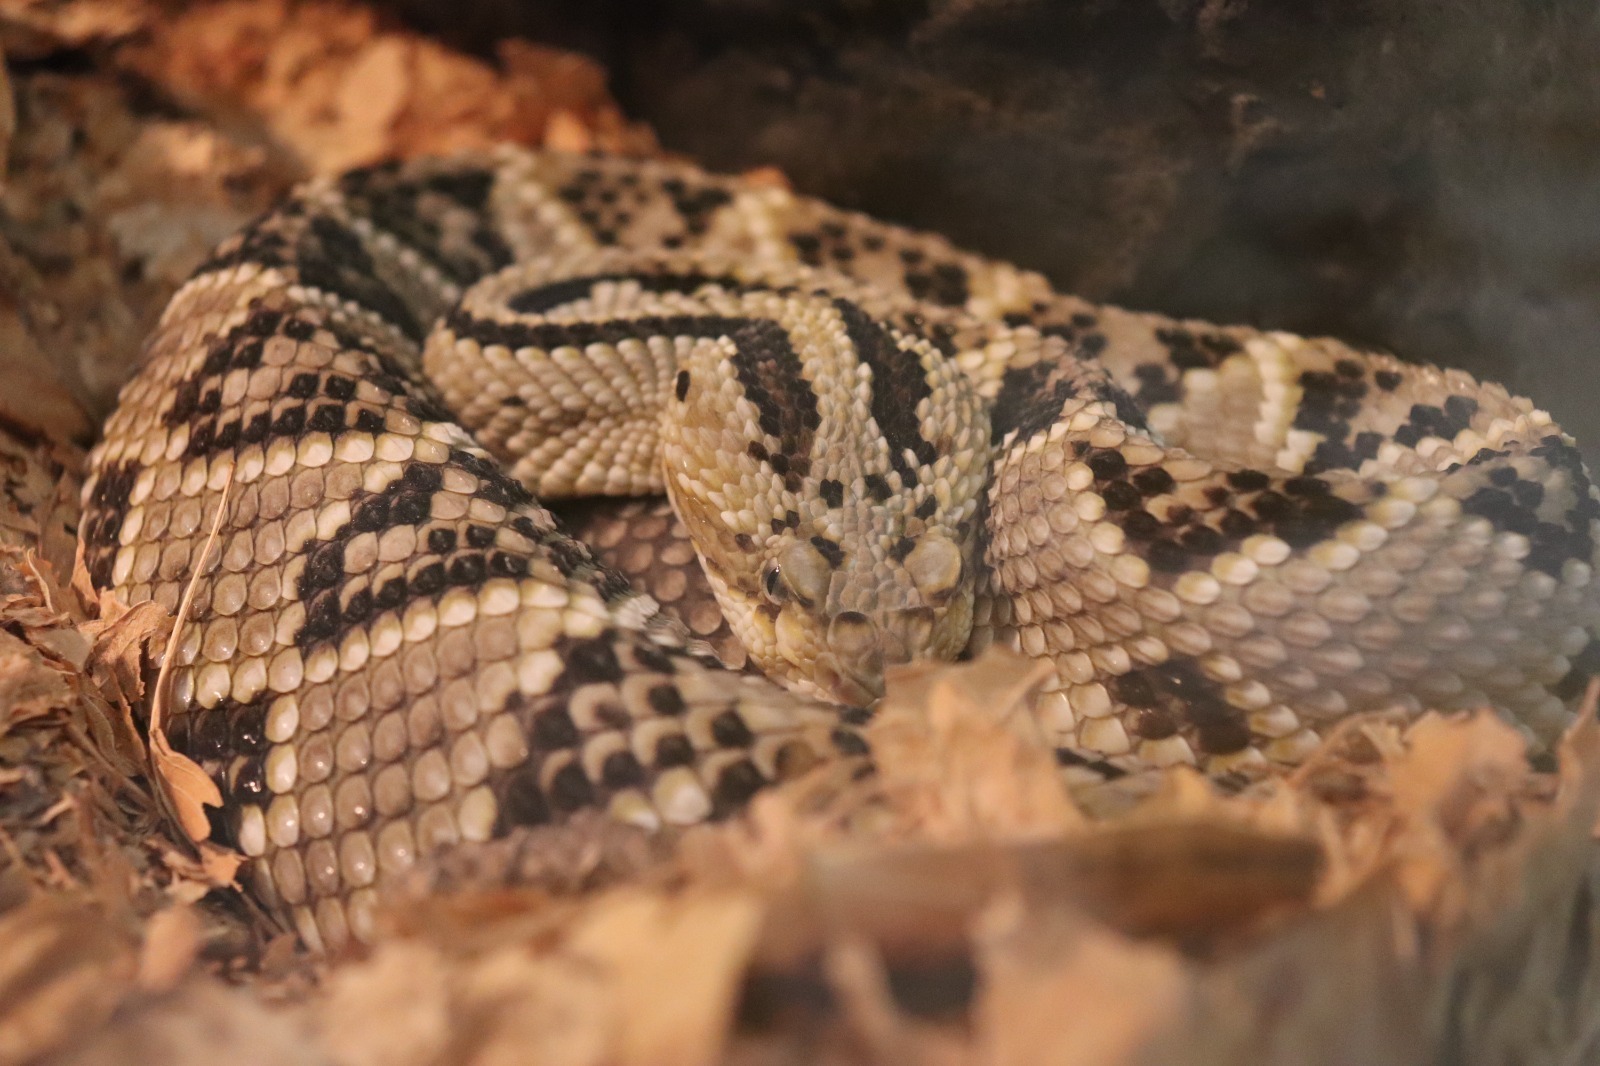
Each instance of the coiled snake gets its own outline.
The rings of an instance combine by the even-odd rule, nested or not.
[[[367,934],[378,887],[431,849],[596,807],[643,825],[690,823],[735,808],[764,784],[864,746],[857,733],[888,664],[1008,644],[1055,664],[1057,676],[1035,710],[1067,762],[1108,771],[1185,763],[1245,777],[1299,761],[1350,711],[1496,706],[1540,748],[1560,733],[1600,615],[1593,565],[1597,497],[1574,447],[1545,414],[1494,385],[1324,341],[1133,314],[1054,293],[1039,276],[770,186],[710,176],[686,166],[508,150],[489,156],[385,165],[308,185],[221,247],[171,301],[94,454],[80,539],[95,584],[173,608],[198,567],[198,588],[176,648],[170,740],[212,774],[226,797],[214,830],[252,858],[254,889],[315,948]],[[563,531],[537,498],[667,493],[698,554],[650,508],[608,541],[617,566],[658,538],[648,596]],[[665,601],[703,637],[725,624],[767,678],[722,666],[657,606]]]

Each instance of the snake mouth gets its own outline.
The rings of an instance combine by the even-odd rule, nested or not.
[[[829,621],[826,637],[827,649],[818,658],[816,675],[819,683],[834,699],[851,706],[868,706],[881,698],[884,692],[884,672],[886,665],[904,663],[927,652],[928,638],[932,625],[931,612],[920,609],[894,612],[877,620],[859,611],[842,611]]]
[[[816,680],[828,697],[843,705],[851,707],[869,707],[881,699],[884,689],[881,669],[875,674],[868,672],[853,674],[836,661],[827,661],[818,663]]]

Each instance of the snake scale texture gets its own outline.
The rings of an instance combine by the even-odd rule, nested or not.
[[[317,949],[368,936],[380,887],[431,850],[598,808],[643,826],[687,824],[736,809],[760,787],[828,760],[865,754],[859,732],[889,664],[1007,644],[1056,667],[1033,711],[1070,771],[1106,774],[1186,764],[1243,781],[1298,762],[1348,713],[1494,706],[1522,728],[1537,754],[1564,729],[1600,617],[1593,563],[1599,502],[1577,451],[1546,414],[1493,384],[1320,340],[1129,313],[1055,293],[1040,276],[772,187],[667,164],[508,149],[491,155],[386,165],[312,183],[224,244],[171,301],[94,454],[80,539],[95,585],[174,609],[197,574],[197,591],[176,646],[168,736],[221,786],[214,833],[250,856],[254,892]],[[575,541],[539,500],[661,495],[672,504],[601,505],[586,516],[596,546]]]

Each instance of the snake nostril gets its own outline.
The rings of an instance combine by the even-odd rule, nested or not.
[[[833,617],[828,628],[828,643],[836,652],[847,655],[861,655],[871,650],[877,642],[877,628],[870,617],[858,611],[842,611]]]

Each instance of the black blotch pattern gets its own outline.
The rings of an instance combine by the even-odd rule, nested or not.
[[[1143,363],[1134,368],[1133,375],[1138,384],[1133,393],[1138,403],[1148,407],[1159,404],[1180,402],[1182,395],[1178,375],[1174,374],[1167,365],[1159,363]]]
[[[576,759],[565,765],[552,776],[547,794],[552,807],[562,813],[569,813],[584,808],[595,801],[595,788]]]
[[[847,269],[857,256],[856,239],[849,226],[837,221],[827,221],[819,224],[815,231],[800,231],[789,233],[788,239],[798,259],[811,266],[839,265]],[[859,245],[869,251],[881,251],[885,242],[880,235],[868,233],[859,238]]]
[[[926,270],[907,269],[902,278],[908,292],[917,299],[930,301],[944,306],[955,307],[964,306],[970,295],[969,280],[966,270],[957,263],[937,263]]]
[[[1136,669],[1111,682],[1112,695],[1121,702],[1142,712],[1136,719],[1136,732],[1149,739],[1158,739],[1176,732],[1184,721],[1193,728],[1198,746],[1203,753],[1221,755],[1239,751],[1250,743],[1251,733],[1244,714],[1226,703],[1220,685],[1205,677],[1195,659],[1175,658],[1161,664]]]
[[[1024,440],[1054,424],[1059,417],[1064,403],[1077,394],[1074,382],[1053,364],[1040,362],[1026,367],[1009,369],[1003,374],[999,391],[991,410],[991,443],[998,444],[1012,431],[1016,432],[1019,440]]]
[[[1139,471],[1132,477],[1132,484],[1141,496],[1155,496],[1172,491],[1176,484],[1170,473],[1161,467],[1151,467]]]
[[[717,743],[725,747],[747,747],[754,742],[754,735],[741,717],[732,709],[715,717],[711,723],[712,736]]]
[[[1145,420],[1145,409],[1137,399],[1110,378],[1091,381],[1091,393],[1096,399],[1110,404],[1118,419],[1129,426],[1142,430],[1147,430],[1148,426]]]
[[[918,353],[900,348],[888,331],[857,305],[847,300],[835,299],[833,305],[840,315],[859,360],[872,374],[871,413],[886,443],[890,464],[908,484],[916,481],[916,467],[930,465],[938,459],[938,447],[922,435],[917,414],[918,406],[932,394]]]
[[[229,742],[229,750],[247,755],[264,755],[270,745],[267,741],[267,704],[259,699],[250,703],[240,704],[231,699],[226,699],[214,710],[227,713],[227,738]]]
[[[679,733],[662,737],[657,743],[655,754],[655,763],[658,769],[664,769],[672,767],[692,764],[695,759],[694,749],[688,738]]]
[[[815,267],[821,266],[823,262],[822,245],[821,237],[817,234],[804,232],[797,232],[789,235],[789,241],[791,246],[800,260],[807,265]]]
[[[1294,428],[1316,433],[1324,436],[1307,464],[1307,472],[1316,473],[1337,468],[1355,469],[1365,460],[1374,457],[1382,437],[1370,432],[1354,433],[1353,424],[1360,414],[1369,386],[1361,379],[1363,372],[1361,365],[1351,360],[1341,360],[1332,371],[1304,371],[1299,378],[1302,394],[1293,424]]]
[[[1487,518],[1498,530],[1520,533],[1530,538],[1530,553],[1523,562],[1528,568],[1558,577],[1568,558],[1592,564],[1594,549],[1591,521],[1600,516],[1600,504],[1591,497],[1592,483],[1578,450],[1554,433],[1545,437],[1528,452],[1564,475],[1577,502],[1560,516],[1561,521],[1551,521],[1539,513],[1547,498],[1544,484],[1523,479],[1507,464],[1489,472],[1490,485],[1479,488],[1461,503],[1465,512]]]
[[[1156,338],[1167,348],[1170,362],[1181,370],[1213,368],[1227,357],[1241,350],[1239,342],[1224,334],[1203,332],[1180,326],[1173,326],[1155,330]]]
[[[1106,780],[1116,780],[1127,775],[1127,771],[1094,755],[1069,748],[1058,748],[1055,752],[1057,765],[1079,767],[1092,770]]]
[[[93,584],[98,588],[109,589],[123,523],[130,507],[129,496],[143,468],[141,464],[131,459],[110,464],[101,471],[90,499],[79,537],[84,545],[85,561]]]
[[[612,753],[603,760],[601,768],[602,783],[609,789],[618,790],[642,784],[645,779],[645,771],[638,759],[632,752],[624,750]]]
[[[726,817],[742,809],[755,794],[769,783],[757,767],[749,759],[742,759],[729,765],[723,769],[712,791],[713,818]]]
[[[494,181],[493,171],[465,162],[449,162],[422,167],[385,163],[347,173],[340,181],[340,189],[353,209],[399,239],[458,285],[464,286],[512,262],[513,255],[486,212]]]
[[[810,538],[810,542],[824,558],[832,568],[836,569],[844,562],[844,551],[839,544],[822,536],[818,535]]]
[[[532,719],[529,739],[538,750],[543,751],[571,748],[580,742],[580,734],[565,706],[557,705],[535,714]]]
[[[418,526],[430,520],[433,494],[441,490],[445,466],[463,470],[477,478],[475,496],[513,508],[531,500],[525,489],[478,456],[455,448],[443,465],[411,461],[391,484],[377,493],[362,492],[351,500],[351,519],[326,539],[310,541],[304,548],[306,562],[297,582],[297,594],[306,605],[306,618],[296,640],[303,649],[342,639],[350,630],[368,623],[376,611],[396,610],[412,600],[438,597],[450,587],[474,588],[495,576],[517,577],[528,573],[529,561],[526,554],[497,547],[497,529],[473,522],[462,531],[444,527],[428,530],[421,547],[433,557],[414,558],[409,573],[371,589],[366,575],[346,575],[343,555],[351,538],[403,526]],[[557,533],[542,530],[525,516],[516,516],[508,523],[546,554],[564,574],[589,573],[604,595],[615,597],[627,589],[625,577],[596,564],[583,546]]]
[[[346,416],[344,407],[339,404],[319,404],[310,408],[310,416],[306,423],[306,428],[312,432],[322,432],[330,434],[337,434],[345,428]]]
[[[462,587],[476,587],[486,580],[488,573],[487,562],[481,554],[470,553],[461,555],[451,561],[448,568],[448,577],[451,585]]]
[[[652,687],[647,694],[647,701],[654,712],[667,716],[677,716],[682,714],[688,709],[680,691],[672,684],[661,684]]]
[[[711,214],[732,201],[732,196],[727,190],[713,185],[676,178],[669,178],[661,183],[661,188],[671,200],[678,213],[682,216],[686,233],[691,236],[702,236],[709,228]]]
[[[354,303],[371,311],[398,328],[407,336],[419,342],[423,339],[424,329],[410,302],[383,280],[360,235],[346,224],[325,215],[312,215],[294,255],[294,265],[301,283]]]
[[[840,727],[833,730],[829,736],[835,750],[840,754],[849,757],[868,755],[870,749],[866,742],[859,733],[852,729]]]
[[[214,762],[223,758],[228,753],[229,731],[227,708],[221,705],[210,709],[196,709],[185,715],[177,716],[174,720],[175,725],[182,722],[182,736],[174,729],[169,729],[169,738],[181,751],[192,759],[203,764]]]
[[[344,540],[334,539],[319,544],[307,553],[307,561],[297,584],[298,599],[308,600],[319,590],[336,587],[344,578]]]
[[[446,163],[443,170],[389,163],[351,171],[337,185],[353,215],[366,217],[462,286],[510,262],[513,257],[484,211],[494,176],[489,170],[462,163]],[[201,274],[245,263],[292,271],[301,283],[366,307],[420,342],[421,322],[408,301],[385,282],[362,238],[348,223],[322,213],[305,199],[292,199],[262,217],[224,245],[200,267]],[[448,227],[440,226],[441,213],[455,215]],[[444,240],[446,231],[466,238]]]
[[[1450,396],[1441,407],[1418,403],[1411,407],[1407,421],[1397,428],[1391,436],[1396,442],[1407,447],[1412,447],[1425,437],[1434,436],[1448,440],[1453,438],[1460,432],[1470,427],[1471,418],[1476,414],[1478,407],[1476,401],[1460,396]]]
[[[371,366],[362,379],[377,392],[374,403],[394,403],[420,418],[437,421],[453,418],[410,381],[407,371],[390,356],[377,350],[368,338],[334,323],[321,308],[300,308],[291,313],[269,309],[258,298],[244,322],[209,342],[206,357],[194,375],[174,385],[173,402],[161,418],[168,428],[188,426],[189,436],[184,458],[201,460],[246,444],[262,444],[277,439],[295,439],[307,431],[337,434],[346,431],[356,384],[345,376],[304,372],[295,374],[270,410],[243,415],[237,408],[221,409],[220,384],[223,377],[236,370],[253,371],[259,367],[264,343],[274,336],[293,336],[305,342],[325,332],[324,342],[364,357]],[[382,413],[364,403],[353,406],[356,430],[375,434],[385,429]],[[325,393],[340,402],[314,402]]]
[[[228,769],[224,794],[226,806],[235,807],[241,804],[260,803],[265,799],[267,793],[265,779],[265,759],[260,755],[236,760]]]
[[[549,823],[553,817],[550,805],[540,785],[537,763],[532,760],[508,773],[497,795],[497,813],[496,834],[502,835],[512,828],[537,826]]]
[[[1108,510],[1130,539],[1143,543],[1146,560],[1154,571],[1175,574],[1194,568],[1197,561],[1237,548],[1244,539],[1257,534],[1274,534],[1299,551],[1331,537],[1342,524],[1362,517],[1362,507],[1333,494],[1331,485],[1321,477],[1303,474],[1276,482],[1265,472],[1247,469],[1230,472],[1218,483],[1207,487],[1204,494],[1211,508],[1202,512],[1186,506],[1169,506],[1161,519],[1144,509],[1144,497],[1161,495],[1175,487],[1170,475],[1156,467],[1130,473],[1120,452],[1085,448],[1081,455],[1096,477],[1096,488],[1105,500]]]
[[[625,675],[616,653],[617,632],[608,628],[594,638],[557,641],[557,651],[566,666],[560,680],[575,686],[590,683],[618,684]]]

